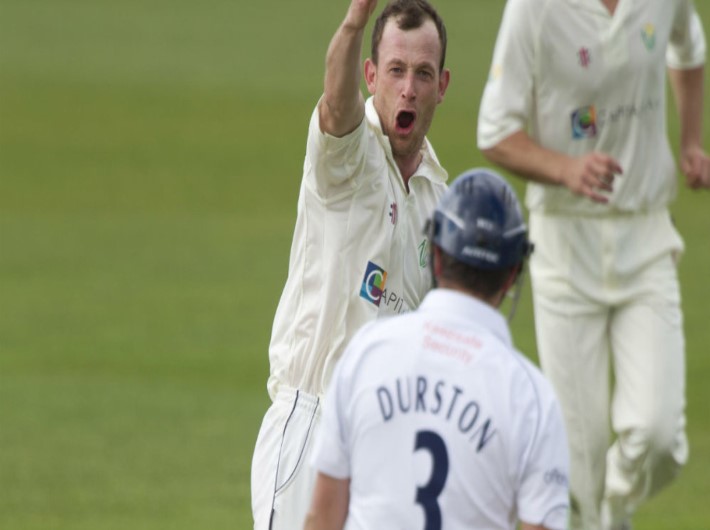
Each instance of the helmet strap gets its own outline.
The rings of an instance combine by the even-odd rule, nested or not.
[[[512,286],[505,295],[511,299],[511,303],[507,317],[508,323],[511,323],[516,312],[523,286],[524,282],[523,278],[524,276],[524,264],[521,262],[517,271],[516,278]]]

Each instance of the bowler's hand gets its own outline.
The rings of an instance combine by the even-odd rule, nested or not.
[[[612,157],[600,152],[592,152],[582,156],[570,159],[569,163],[563,169],[563,184],[575,194],[587,197],[596,202],[603,203],[608,203],[608,196],[600,192],[613,192],[613,185],[616,178],[624,172],[618,162]]]
[[[366,25],[377,4],[377,0],[352,0],[352,1],[345,19],[344,25],[353,29],[363,29]]]
[[[695,146],[690,148],[684,149],[681,155],[680,165],[682,171],[685,175],[687,184],[691,189],[710,188],[710,156],[699,146]]]

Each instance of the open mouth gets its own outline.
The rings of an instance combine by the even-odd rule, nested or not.
[[[401,111],[397,114],[396,121],[398,130],[405,132],[411,129],[415,120],[415,115],[413,112],[405,111]]]

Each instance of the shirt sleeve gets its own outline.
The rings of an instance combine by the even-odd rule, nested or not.
[[[704,65],[706,56],[706,42],[701,20],[695,9],[691,0],[681,0],[672,27],[669,44],[666,53],[666,62],[668,67],[676,69],[689,69]]]
[[[561,410],[550,385],[540,375],[538,379],[539,410],[538,425],[527,451],[523,466],[517,502],[519,520],[532,524],[540,524],[552,530],[563,530],[567,528],[569,513],[569,455],[566,435]]]
[[[304,173],[311,181],[320,196],[324,198],[352,189],[357,185],[354,178],[363,173],[366,163],[368,144],[370,137],[368,133],[367,120],[365,116],[354,131],[342,137],[336,137],[321,131],[319,121],[319,103],[314,110],[310,120],[304,168]]]
[[[479,111],[477,142],[480,149],[490,148],[515,132],[526,128],[532,105],[536,36],[535,22],[541,15],[532,13],[535,4],[529,0],[508,0],[504,11],[495,46],[489,76],[483,94]]]

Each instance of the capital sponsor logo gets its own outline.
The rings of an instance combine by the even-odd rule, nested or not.
[[[380,312],[383,312],[393,314],[400,314],[410,310],[403,297],[399,293],[385,288],[380,299],[383,304],[378,304],[380,307]]]
[[[594,138],[597,134],[597,120],[595,107],[591,105],[574,110],[571,114],[572,139],[579,139]]]
[[[643,26],[641,33],[641,38],[644,44],[648,51],[655,49],[656,37],[655,25],[648,23]]]
[[[571,119],[572,139],[594,138],[606,127],[612,127],[626,123],[633,120],[649,120],[648,116],[661,111],[662,107],[661,99],[648,99],[641,102],[626,104],[619,104],[607,107],[599,108],[592,106],[583,107],[572,112]]]
[[[387,272],[380,266],[370,261],[368,261],[361,288],[360,296],[366,300],[379,307],[385,287],[387,275]]]

